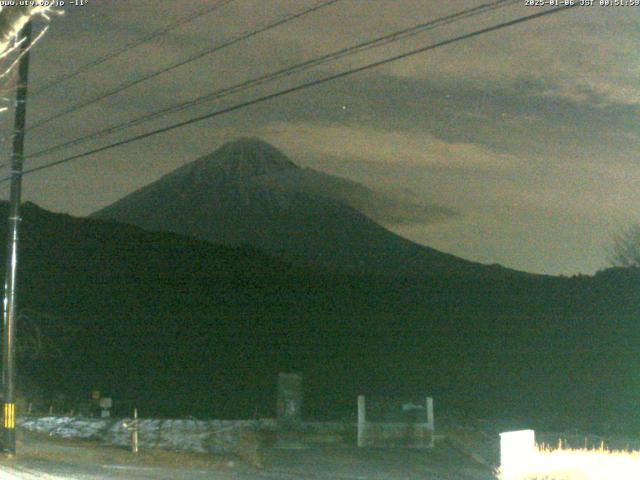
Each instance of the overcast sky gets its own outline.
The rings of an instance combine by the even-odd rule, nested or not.
[[[639,161],[640,141],[640,7],[592,7],[576,8],[448,46],[125,146],[25,177],[25,198],[51,210],[84,216],[239,136],[260,136],[285,151],[297,164],[354,179],[372,187],[408,190],[430,202],[454,209],[459,214],[442,222],[393,228],[396,232],[415,241],[470,259],[528,271],[558,274],[591,273],[606,266],[606,250],[612,232],[640,219]],[[470,0],[340,0],[335,4],[172,71],[27,134],[27,151],[31,152],[353,44],[484,3]],[[318,2],[314,0],[234,0],[214,12],[85,72],[30,100],[27,117],[34,122],[167,65]],[[33,89],[216,1],[90,0],[85,7],[65,6],[65,16],[53,17],[48,34],[32,53],[31,82]],[[526,6],[524,0],[502,9],[461,21],[212,103],[208,103],[48,157],[25,161],[27,168],[331,73],[357,66],[547,8]],[[3,130],[9,135],[11,116],[3,117]]]

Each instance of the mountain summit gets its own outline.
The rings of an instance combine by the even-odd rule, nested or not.
[[[486,271],[491,269],[411,242],[387,230],[375,221],[392,223],[437,221],[453,214],[445,208],[401,200],[348,180],[306,168],[300,168],[278,149],[259,139],[243,138],[224,145],[216,151],[178,169],[92,215],[96,218],[110,219],[152,230],[175,232],[211,242],[232,245],[248,244],[290,261],[313,267],[375,273],[405,272],[434,273],[462,273]]]
[[[257,138],[243,138],[227,143],[213,153],[202,158],[175,171],[176,175],[189,175],[195,180],[217,180],[223,182],[273,174],[289,170],[296,170],[300,168],[286,157],[281,151],[269,144]]]

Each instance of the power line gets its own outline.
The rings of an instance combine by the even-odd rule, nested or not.
[[[416,55],[434,49],[515,25],[560,12],[577,6],[577,3],[572,5],[565,5],[501,23],[419,48],[359,67],[311,81],[270,94],[202,115],[172,125],[157,129],[97,148],[59,160],[25,170],[24,174],[32,173],[50,168],[114,148],[167,132],[205,120],[270,100],[311,87],[342,78]],[[8,181],[9,177],[4,177],[0,182]]]
[[[31,154],[25,157],[29,159],[40,157],[67,147],[87,142],[124,129],[128,129],[151,120],[197,106],[202,103],[213,101],[272,81],[281,78],[287,77],[335,60],[410,37],[430,29],[465,19],[519,2],[519,0],[498,0],[423,23],[331,52],[322,56],[242,82],[236,85],[229,87],[153,112],[149,113],[128,121],[49,147]]]
[[[178,62],[161,69],[138,78],[72,107],[40,120],[29,126],[28,131],[36,129],[45,125],[56,119],[66,115],[72,114],[82,109],[126,90],[132,87],[200,59],[206,56],[267,31],[336,3],[341,0],[327,0],[312,7],[287,15],[283,18],[251,31],[242,34],[235,38],[193,55],[184,60]]]
[[[60,76],[41,87],[29,95],[33,98],[46,91],[83,73],[92,68],[109,61],[114,58],[130,50],[164,35],[173,30],[185,24],[190,23],[219,9],[232,2],[234,0],[219,0],[212,5],[201,9],[188,16],[183,18],[130,43],[126,44],[119,48],[111,51],[103,56],[96,59],[81,66],[74,71]]]

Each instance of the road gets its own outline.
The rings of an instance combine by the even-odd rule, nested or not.
[[[360,449],[348,447],[322,446],[298,450],[265,449],[261,454],[263,466],[257,469],[237,460],[167,452],[142,452],[137,457],[123,450],[86,443],[53,441],[46,439],[26,439],[14,458],[0,460],[0,479],[41,480],[176,480],[271,480],[276,479],[297,480],[495,480],[489,470],[474,463],[449,448],[443,447],[430,450],[400,450]]]

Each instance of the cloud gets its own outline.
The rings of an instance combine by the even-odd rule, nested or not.
[[[431,50],[375,69],[384,74],[401,78],[425,79],[450,84],[461,80],[476,85],[506,88],[526,82],[538,85],[527,94],[557,96],[583,103],[597,102],[632,105],[640,105],[640,86],[637,81],[640,70],[640,55],[636,47],[640,37],[640,17],[631,15],[632,7],[611,8],[595,6],[576,8]],[[368,15],[366,2],[343,2],[336,21],[295,24],[274,36],[275,40],[294,48],[301,57],[308,58],[430,20],[477,6],[480,2],[416,2],[412,0],[401,0],[394,2],[381,2],[379,15]],[[340,69],[359,66],[510,20],[536,13],[523,2],[476,17],[433,29],[409,39],[362,53],[338,63]],[[356,24],[352,23],[353,18],[363,19]]]
[[[277,122],[263,127],[259,135],[296,156],[339,157],[391,164],[401,163],[406,164],[443,167],[457,169],[490,170],[510,168],[518,163],[517,158],[512,155],[494,152],[483,146],[469,143],[449,143],[425,132],[416,132],[396,130],[387,130],[365,126],[312,123],[295,123]]]

